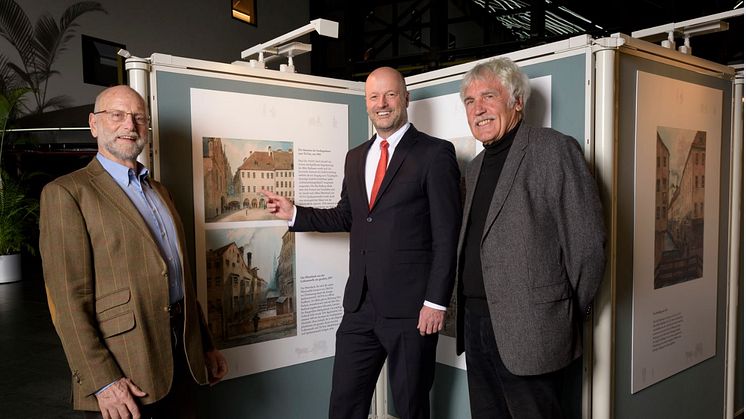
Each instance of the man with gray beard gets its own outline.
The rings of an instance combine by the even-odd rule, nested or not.
[[[84,168],[59,178],[47,185],[41,195],[40,245],[51,318],[62,343],[72,373],[72,400],[74,409],[84,411],[85,418],[196,418],[195,394],[198,384],[217,383],[227,372],[227,362],[214,346],[197,301],[187,261],[183,226],[168,193],[162,185],[149,178],[148,170],[136,160],[147,140],[149,120],[142,97],[128,86],[116,86],[105,90],[97,97],[93,113],[89,114],[89,126],[98,143],[98,155]]]

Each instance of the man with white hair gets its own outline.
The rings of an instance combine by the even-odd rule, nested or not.
[[[498,58],[476,66],[465,75],[461,87],[461,96],[473,136],[486,147],[468,166],[466,174],[466,197],[458,248],[458,281],[457,352],[465,351],[472,418],[558,418],[562,416],[560,399],[561,371],[582,354],[580,330],[583,317],[588,311],[605,269],[605,231],[598,189],[575,139],[551,129],[531,127],[522,120],[530,88],[527,76],[508,58]]]

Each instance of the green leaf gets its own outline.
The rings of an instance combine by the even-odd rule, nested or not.
[[[17,253],[23,250],[34,252],[33,240],[33,233],[36,228],[38,217],[39,205],[38,201],[27,196],[23,187],[4,173],[0,173],[0,254],[10,254]]]
[[[20,58],[20,63],[12,62],[7,58],[0,62],[0,88],[5,91],[16,82],[25,84],[33,95],[36,107],[33,112],[39,113],[48,108],[52,108],[65,104],[65,100],[57,97],[46,100],[47,83],[56,72],[53,67],[59,53],[65,50],[65,46],[73,37],[77,18],[89,12],[106,12],[99,1],[81,1],[69,6],[57,22],[48,13],[41,15],[33,26],[28,17],[16,0],[0,0],[0,36],[6,39],[16,50]]]
[[[33,37],[33,28],[27,15],[14,0],[0,0],[0,35],[11,43],[16,49],[19,54],[24,65],[28,62],[33,55],[33,49],[32,45]]]

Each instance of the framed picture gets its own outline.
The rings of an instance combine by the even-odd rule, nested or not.
[[[723,97],[720,90],[654,74],[637,71],[637,103],[635,149],[635,174],[633,293],[632,394],[716,355],[717,278],[719,209],[720,155]]]
[[[349,143],[348,106],[307,96],[303,99],[249,93],[190,88],[192,142],[192,156],[197,290],[217,347],[224,350],[231,367],[231,378],[333,356],[336,329],[343,315],[342,300],[348,269],[346,254],[350,251],[346,233],[328,234],[299,234],[289,231],[287,222],[268,212],[265,190],[303,205],[327,208],[335,206],[341,193],[345,157]],[[279,87],[267,83],[264,92],[279,92]],[[285,120],[287,114],[295,115],[293,123]]]
[[[83,79],[84,83],[109,87],[114,85],[127,84],[127,76],[124,65],[124,58],[116,53],[121,49],[125,49],[125,45],[92,37],[85,35],[81,35],[82,43],[83,71]]]

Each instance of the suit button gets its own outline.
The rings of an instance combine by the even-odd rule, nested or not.
[[[168,306],[164,306],[163,309],[165,312],[169,312],[170,311],[170,307],[167,305]]]
[[[372,217],[368,217],[367,216],[366,221],[370,223],[373,220]]]
[[[366,253],[366,251],[365,250],[361,250],[361,255],[365,255]]]
[[[168,272],[163,272],[162,275],[164,278],[168,278]]]

